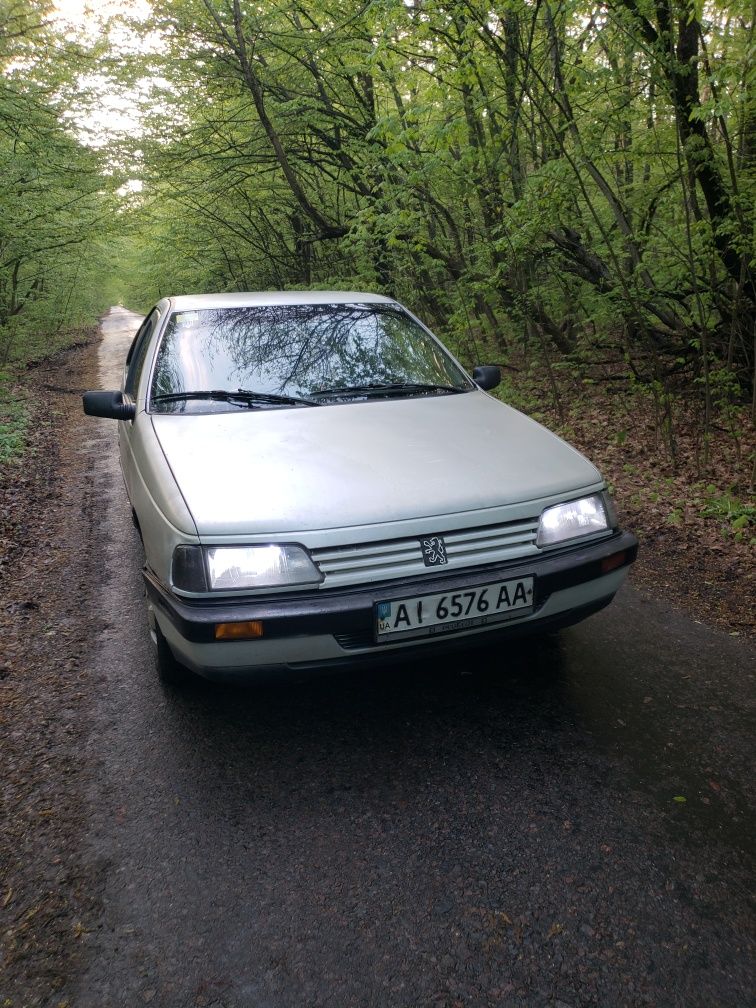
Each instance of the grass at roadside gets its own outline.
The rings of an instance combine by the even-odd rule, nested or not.
[[[36,330],[31,327],[15,333],[0,330],[0,373],[6,372],[17,376],[62,352],[88,341],[92,338],[92,327],[97,323],[93,316],[90,325],[75,325],[69,328],[51,331],[43,328]]]
[[[33,439],[29,436],[32,411],[27,401],[27,387],[31,382],[30,375],[41,363],[55,360],[56,355],[65,353],[74,348],[91,342],[97,337],[97,327],[77,328],[50,335],[26,338],[23,343],[14,344],[6,365],[0,369],[0,465],[16,465],[33,450]]]
[[[0,463],[10,463],[19,461],[24,453],[29,422],[29,411],[25,401],[20,393],[17,385],[7,372],[0,372]]]

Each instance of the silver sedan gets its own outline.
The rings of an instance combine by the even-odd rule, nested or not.
[[[209,677],[242,677],[398,658],[574,623],[611,602],[636,555],[637,539],[620,529],[601,474],[581,454],[541,426],[487,393],[501,380],[497,368],[481,366],[468,373],[420,321],[391,298],[364,293],[322,292],[184,296],[162,299],[146,317],[130,347],[121,390],[84,394],[85,413],[119,420],[119,446],[125,483],[144,546],[149,620],[161,678],[177,685],[193,672]]]

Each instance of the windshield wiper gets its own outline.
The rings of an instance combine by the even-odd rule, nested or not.
[[[312,395],[323,396],[362,395],[367,396],[390,396],[406,394],[439,392],[446,393],[460,393],[468,390],[455,386],[440,384],[401,382],[393,383],[373,383],[316,390]]]
[[[242,389],[235,391],[223,390],[189,391],[159,394],[152,397],[152,403],[171,402],[186,400],[207,400],[229,402],[238,402],[251,406],[258,404],[321,406],[320,402],[298,397],[268,393]]]

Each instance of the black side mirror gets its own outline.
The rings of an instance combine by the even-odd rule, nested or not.
[[[501,372],[499,367],[482,365],[474,367],[472,376],[474,380],[480,388],[487,391],[493,389],[499,385],[501,381]]]
[[[130,401],[124,402],[123,395],[120,391],[88,391],[83,394],[83,410],[86,415],[123,420],[132,420],[136,414],[136,405]]]

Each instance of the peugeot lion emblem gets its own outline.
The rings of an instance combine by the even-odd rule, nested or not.
[[[445,565],[448,561],[445,542],[439,535],[420,539],[424,563],[426,567]]]

